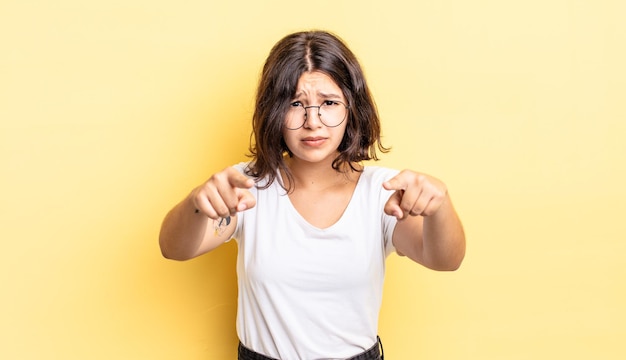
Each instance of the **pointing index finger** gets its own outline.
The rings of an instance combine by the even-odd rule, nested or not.
[[[248,189],[252,187],[254,184],[254,180],[251,179],[247,177],[243,174],[231,167],[231,171],[229,175],[229,182],[231,186],[238,188]]]
[[[406,188],[406,184],[401,181],[397,176],[394,177],[388,180],[383,183],[383,187],[387,190],[405,190]]]

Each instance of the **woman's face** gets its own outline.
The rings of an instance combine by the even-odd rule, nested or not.
[[[343,138],[348,120],[347,109],[342,106],[348,103],[339,87],[327,74],[317,71],[303,73],[299,79],[294,97],[291,101],[291,106],[285,121],[286,123],[296,121],[296,125],[290,127],[295,128],[300,125],[306,110],[306,120],[302,126],[295,130],[290,130],[285,126],[283,132],[284,140],[294,159],[315,163],[326,161],[331,162],[336,158],[339,146]],[[318,108],[321,104],[325,104],[321,111],[326,113],[329,117],[324,119],[328,124],[331,112],[340,114],[345,110],[345,119],[337,126],[331,127],[327,126],[321,121]],[[304,109],[302,108],[312,106],[311,108]]]

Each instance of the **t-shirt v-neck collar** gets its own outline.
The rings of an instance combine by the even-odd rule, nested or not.
[[[332,224],[328,226],[323,228],[316,226],[312,224],[306,219],[302,215],[296,208],[292,202],[288,194],[286,193],[281,196],[281,201],[287,202],[289,208],[298,222],[299,222],[304,226],[308,227],[317,231],[324,232],[331,229],[341,222],[342,222],[345,217],[345,214],[354,206],[353,203],[356,202],[355,197],[358,191],[361,186],[362,181],[364,172],[367,171],[367,167],[363,167],[356,184],[352,192],[350,199],[347,204],[338,220]],[[282,175],[278,169],[278,179],[282,185],[284,183]]]

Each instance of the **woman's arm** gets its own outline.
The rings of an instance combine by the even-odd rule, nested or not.
[[[254,181],[248,178],[233,168],[229,168],[215,174],[204,184],[196,188],[167,214],[162,223],[159,239],[161,251],[165,258],[177,260],[188,260],[211,251],[231,238],[236,228],[237,222],[237,212],[246,210],[255,206],[256,202],[251,193],[247,190],[254,185]]]
[[[405,170],[382,185],[388,190],[396,190],[385,206],[385,212],[390,215],[395,216],[398,220],[393,236],[393,243],[398,253],[407,256],[413,260],[431,269],[452,271],[458,269],[464,257],[466,248],[464,231],[460,220],[454,208],[446,187],[441,181],[427,175]]]

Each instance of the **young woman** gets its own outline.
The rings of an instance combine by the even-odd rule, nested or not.
[[[184,260],[200,256],[234,237],[238,245],[238,303],[237,330],[240,341],[238,359],[381,359],[377,336],[378,316],[381,303],[386,256],[395,251],[426,267],[437,270],[456,270],[466,253],[464,232],[444,183],[433,177],[410,170],[401,171],[362,165],[363,160],[377,160],[377,151],[387,152],[380,142],[380,125],[376,108],[357,58],[338,37],[322,30],[290,34],[276,44],[266,60],[258,89],[253,124],[253,137],[250,148],[252,160],[226,169],[213,175],[171,210],[164,219],[160,236],[161,251],[166,258]]]

